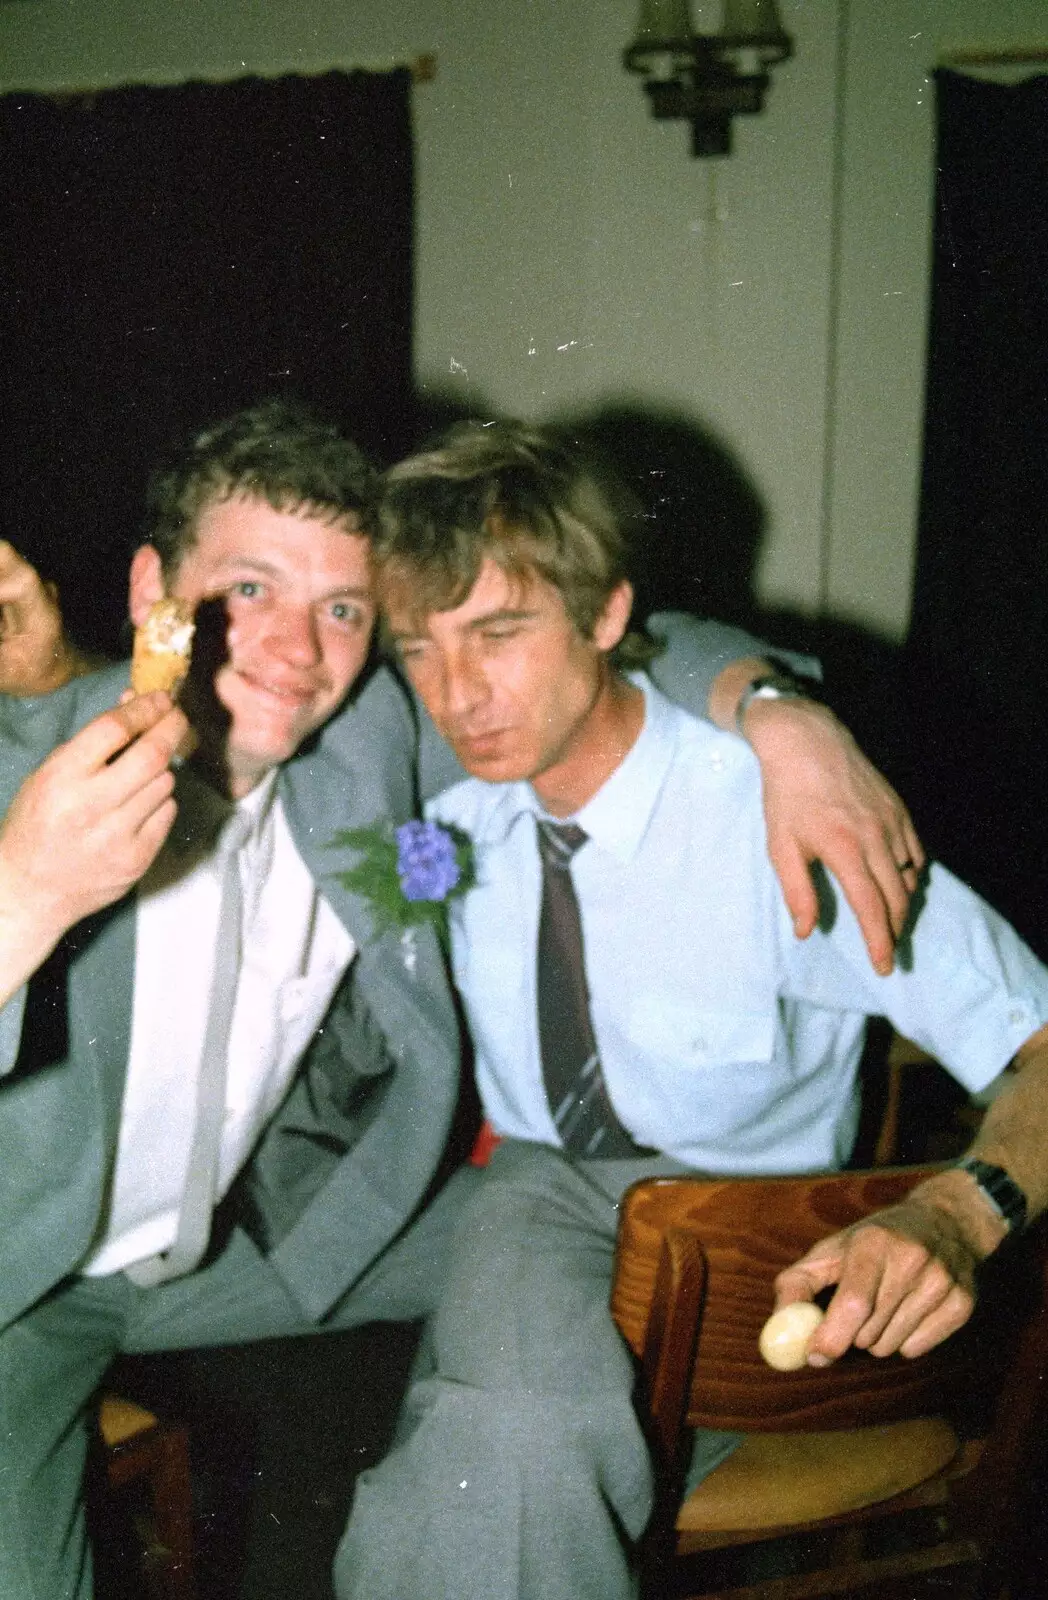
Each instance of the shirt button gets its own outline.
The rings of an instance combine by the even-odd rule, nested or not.
[[[1009,1023],[1015,1026],[1022,1024],[1028,1020],[1028,1014],[1025,1008],[1020,1006],[1013,1006],[1010,1010],[1008,1016]]]

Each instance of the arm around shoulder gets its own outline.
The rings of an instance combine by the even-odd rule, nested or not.
[[[770,651],[770,647],[744,630],[731,625],[678,612],[654,613],[647,621],[646,630],[661,647],[648,669],[653,680],[663,693],[692,714],[715,722],[719,726],[735,732],[734,710],[740,692],[756,674],[772,672],[771,654],[798,674],[819,681],[822,672],[815,658],[790,652]]]
[[[924,854],[907,808],[832,712],[799,689],[789,698],[746,698],[747,685],[773,672],[765,647],[740,630],[667,612],[653,617],[648,628],[666,647],[649,668],[655,682],[672,700],[728,731],[742,732],[760,762],[769,852],[799,937],[806,938],[817,924],[818,902],[810,868],[817,859],[836,877],[859,919],[873,966],[881,974],[891,971],[895,941],[902,929]],[[814,659],[775,652],[775,658],[806,679],[818,678],[820,669]]]

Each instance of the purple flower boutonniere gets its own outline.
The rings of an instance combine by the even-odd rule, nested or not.
[[[447,933],[447,911],[449,902],[467,892],[475,882],[472,842],[467,834],[458,828],[437,822],[412,820],[397,827],[376,827],[342,831],[331,843],[358,851],[360,858],[350,870],[337,874],[342,885],[368,901],[374,913],[377,934],[396,928],[404,932],[428,922],[445,941]]]

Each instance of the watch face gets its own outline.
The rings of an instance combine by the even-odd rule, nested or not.
[[[746,711],[755,700],[801,699],[815,698],[814,693],[801,683],[784,674],[767,674],[753,680],[741,691],[736,710],[736,722],[741,732]]]
[[[802,692],[796,687],[792,685],[769,685],[763,686],[755,692],[753,698],[762,699],[794,699],[803,697]]]

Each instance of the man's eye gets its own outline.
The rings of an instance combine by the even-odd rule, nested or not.
[[[258,598],[262,592],[262,585],[256,580],[241,580],[232,586],[230,593],[235,596],[247,599]]]
[[[331,607],[331,616],[335,621],[357,624],[362,620],[360,608],[348,602],[334,602]]]

